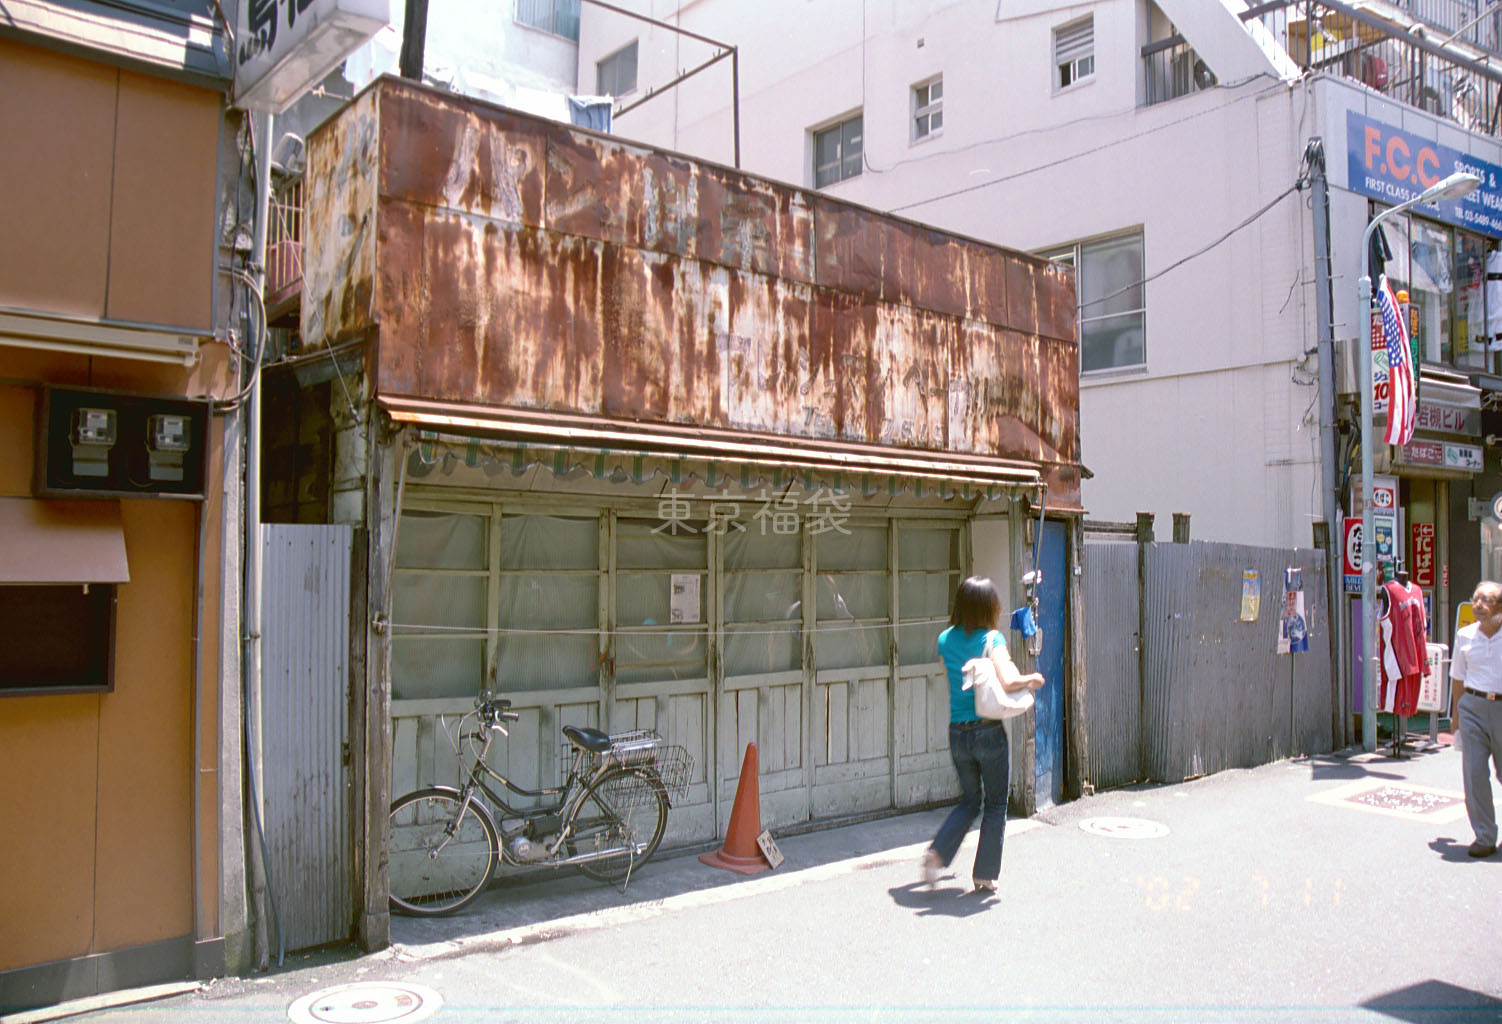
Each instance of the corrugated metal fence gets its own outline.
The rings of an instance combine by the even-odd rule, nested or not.
[[[267,525],[263,527],[263,648],[261,698],[264,759],[264,800],[268,869],[285,949],[297,950],[349,938],[353,921],[353,878],[346,760],[351,552],[354,528],[335,525]]]
[[[1144,781],[1174,782],[1231,768],[1259,765],[1289,756],[1332,750],[1330,622],[1327,605],[1323,553],[1312,549],[1273,549],[1200,542],[1178,544],[1091,542],[1084,549],[1087,683],[1088,782],[1098,790]],[[1308,652],[1277,655],[1284,569],[1301,568],[1309,642]],[[1243,579],[1246,571],[1256,572],[1260,593],[1255,620],[1242,622]]]

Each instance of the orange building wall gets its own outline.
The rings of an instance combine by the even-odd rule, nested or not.
[[[135,499],[120,502],[131,581],[118,589],[114,693],[0,698],[0,971],[183,937],[219,936],[218,568],[222,546],[222,421],[212,417],[206,501]],[[0,240],[0,307],[189,328],[209,334],[213,324],[216,180],[223,97],[215,92],[0,38]],[[221,397],[233,390],[233,365],[223,345],[207,341],[194,368],[64,354],[0,345],[0,497],[31,496],[35,383],[106,388],[152,394]],[[193,639],[201,520],[205,531],[199,658],[202,681],[194,720]],[[194,922],[193,826],[196,803],[199,842],[197,877],[203,896]],[[193,762],[194,728],[199,738],[198,762]]]
[[[0,182],[6,183],[0,206],[0,306],[191,328],[211,327],[214,253],[214,206],[222,96],[0,38],[0,138]]]
[[[0,945],[0,971],[193,934],[192,803],[196,776],[205,836],[217,830],[215,706],[202,707],[199,724],[207,741],[196,773],[192,761],[192,619],[196,579],[195,502],[141,499],[121,501],[131,580],[119,588],[114,693],[0,698],[0,822]],[[0,385],[0,496],[30,495],[35,389]],[[35,377],[84,383],[88,359],[0,349],[0,378]],[[218,876],[213,841],[203,850],[206,878]],[[210,588],[208,605],[217,605],[217,588]],[[217,681],[204,688],[216,694]]]

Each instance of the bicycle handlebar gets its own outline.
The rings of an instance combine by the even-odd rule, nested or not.
[[[489,724],[493,724],[503,721],[517,721],[521,718],[518,713],[507,710],[512,704],[512,700],[491,696],[487,694],[476,698],[476,709],[481,719]]]

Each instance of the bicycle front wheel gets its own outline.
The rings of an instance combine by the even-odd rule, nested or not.
[[[498,853],[497,835],[490,817],[472,800],[460,817],[461,799],[452,791],[431,787],[404,795],[392,805],[390,816],[389,877],[390,906],[394,911],[415,916],[440,916],[456,912],[476,898],[493,877]]]
[[[571,845],[575,854],[600,854],[597,858],[577,864],[580,870],[591,877],[608,882],[618,881],[653,855],[664,834],[669,803],[663,784],[655,772],[645,768],[625,768],[612,771],[597,779],[585,793],[574,819],[574,833]]]

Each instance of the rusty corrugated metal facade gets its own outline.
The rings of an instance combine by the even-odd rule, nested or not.
[[[310,347],[373,332],[376,394],[734,432],[978,456],[1035,464],[1049,487],[1049,505],[1079,506],[1078,366],[1072,269],[867,210],[808,191],[387,78],[376,82],[309,140],[302,337]]]

